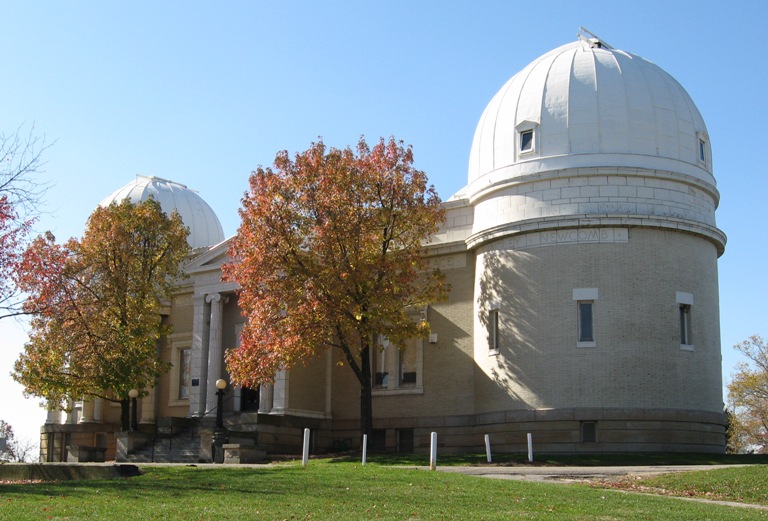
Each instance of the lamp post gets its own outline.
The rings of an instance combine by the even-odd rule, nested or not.
[[[227,384],[226,380],[222,379],[218,379],[215,383],[217,390],[216,394],[217,400],[216,418],[213,436],[212,459],[214,463],[223,463],[225,458],[223,445],[228,442],[226,434],[223,427],[223,402],[225,391]]]
[[[217,396],[217,409],[215,427],[217,429],[223,429],[223,400],[227,383],[224,379],[218,379],[215,383],[217,390],[216,394]]]
[[[131,400],[131,413],[129,430],[134,431],[138,430],[137,409],[137,398],[139,394],[138,390],[134,388],[129,391],[129,397]]]

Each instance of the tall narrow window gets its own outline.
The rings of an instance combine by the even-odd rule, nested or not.
[[[597,288],[577,288],[573,290],[573,299],[576,304],[576,333],[577,339],[576,346],[582,348],[587,348],[596,347],[595,329],[594,322],[594,306],[599,297],[599,293]]]
[[[388,339],[382,336],[380,339],[379,344],[373,351],[372,362],[374,383],[374,387],[379,388],[388,388],[388,377],[389,373],[388,368],[388,352],[390,349],[390,343]]]
[[[520,152],[528,152],[533,150],[533,146],[534,130],[525,130],[520,132]]]
[[[693,345],[692,337],[691,318],[691,306],[687,304],[680,304],[679,307],[680,345]]]
[[[191,385],[191,349],[183,349],[179,351],[180,364],[179,377],[179,388],[178,399],[188,399]]]
[[[707,162],[706,161],[706,146],[705,141],[700,139],[699,142],[699,160],[703,163]]]
[[[678,315],[680,348],[689,351],[694,351],[693,339],[692,316],[692,308],[694,301],[692,294],[683,292],[676,292],[676,301],[678,305]]]
[[[417,384],[417,349],[415,340],[410,340],[406,342],[406,348],[399,353],[400,359],[400,382],[401,386],[412,386]]]
[[[493,354],[498,353],[499,347],[499,309],[494,309],[489,311],[488,320],[488,332],[489,352]]]
[[[578,323],[579,327],[578,332],[578,342],[595,342],[593,327],[593,301],[578,301]]]

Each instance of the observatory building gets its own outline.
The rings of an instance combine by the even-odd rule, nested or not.
[[[488,104],[479,121],[470,150],[467,185],[444,203],[448,218],[428,249],[431,264],[442,269],[453,289],[448,299],[420,311],[434,333],[427,339],[413,339],[403,351],[383,345],[374,357],[374,433],[370,447],[393,452],[427,452],[431,432],[437,432],[442,452],[482,452],[487,433],[496,452],[524,451],[531,432],[537,452],[724,452],[725,444],[721,365],[717,263],[727,240],[714,221],[719,198],[713,173],[711,145],[704,120],[684,87],[658,66],[582,31],[576,41],[545,53],[509,79]],[[218,379],[227,379],[223,352],[237,346],[243,323],[235,285],[220,280],[228,246],[215,214],[196,193],[174,182],[141,177],[104,200],[156,198],[167,212],[177,208],[190,230],[194,253],[166,317],[174,332],[157,347],[162,359],[173,366],[138,403],[139,430],[128,443],[119,441],[119,407],[86,396],[68,416],[53,411],[42,430],[41,457],[44,461],[89,457],[91,447],[107,458],[210,461]],[[223,405],[231,461],[247,461],[261,453],[298,452],[304,427],[311,429],[313,452],[359,447],[359,384],[329,351],[306,366],[279,373],[273,384],[256,389],[228,388]]]

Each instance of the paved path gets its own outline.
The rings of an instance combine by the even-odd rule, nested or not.
[[[646,466],[608,466],[572,467],[536,466],[438,466],[437,470],[444,472],[452,472],[491,478],[536,481],[581,482],[605,479],[610,480],[631,476],[641,476],[645,477],[663,474],[681,472],[701,470],[711,470],[716,468],[735,467],[740,465],[668,465]]]

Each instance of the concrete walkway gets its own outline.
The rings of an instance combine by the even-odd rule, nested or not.
[[[627,477],[637,476],[646,477],[671,473],[704,470],[710,470],[719,468],[736,467],[741,465],[667,465],[645,466],[603,466],[575,467],[533,466],[438,466],[437,470],[444,472],[451,472],[489,478],[534,481],[565,482],[584,482],[600,480],[616,480]]]

